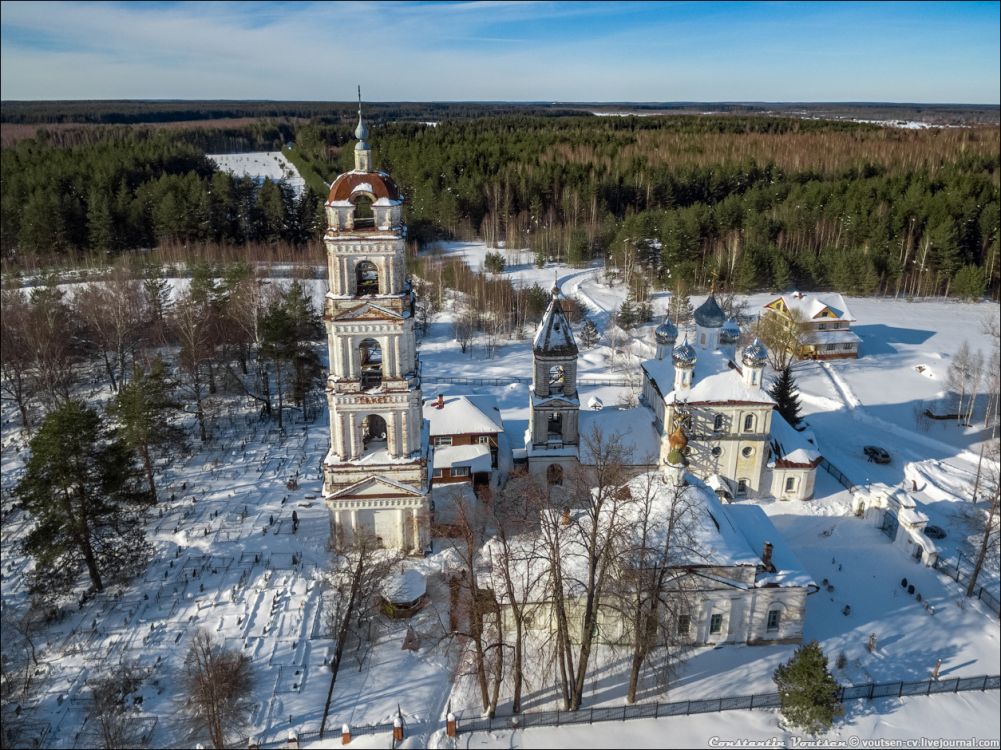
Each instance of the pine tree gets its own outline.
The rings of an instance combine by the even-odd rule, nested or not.
[[[591,348],[596,345],[600,337],[600,333],[592,319],[587,318],[582,327],[580,335],[580,341],[584,348]]]
[[[98,414],[81,402],[67,401],[48,414],[30,443],[31,454],[25,472],[15,491],[21,506],[29,512],[36,524],[23,543],[25,551],[35,559],[34,590],[50,594],[64,593],[73,587],[82,571],[86,571],[96,592],[103,590],[108,577],[128,574],[146,559],[149,550],[140,516],[141,509],[150,499],[134,454],[118,436],[103,425]]]
[[[180,447],[184,442],[184,432],[169,421],[169,414],[181,406],[170,395],[171,387],[167,380],[164,363],[157,358],[147,374],[136,368],[132,381],[122,386],[109,411],[120,422],[120,434],[126,445],[140,455],[153,503],[157,500],[153,468],[154,451]]]
[[[636,307],[631,298],[627,296],[616,314],[616,323],[622,330],[627,331],[635,327],[638,321]]]
[[[831,727],[835,719],[844,712],[839,697],[839,685],[828,669],[828,662],[817,642],[813,641],[798,648],[789,662],[778,666],[773,675],[780,697],[780,711],[787,724],[813,735],[826,731]]]
[[[796,428],[802,420],[801,413],[801,407],[798,395],[798,390],[789,365],[781,371],[779,378],[774,381],[769,393],[776,402],[776,409],[792,427]]]

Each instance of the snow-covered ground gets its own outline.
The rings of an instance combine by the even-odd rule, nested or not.
[[[289,186],[297,196],[301,196],[305,189],[305,182],[293,164],[280,152],[254,152],[230,154],[211,154],[206,156],[222,170],[239,177],[248,176],[261,183],[266,178],[276,183],[280,182]]]
[[[255,678],[253,733],[274,742],[291,727],[307,735],[317,730],[330,682],[324,664],[333,643],[323,634],[320,574],[329,564],[327,517],[319,496],[318,464],[328,447],[324,412],[308,425],[293,424],[284,438],[244,406],[219,419],[219,440],[169,469],[161,512],[150,527],[159,554],[140,581],[76,607],[44,632],[38,703],[24,707],[48,747],[73,747],[86,711],[86,681],[125,658],[151,668],[140,710],[155,746],[184,744],[178,682],[189,639],[201,626],[252,656]],[[937,544],[947,558],[962,549],[970,532],[968,501],[983,433],[917,418],[918,407],[943,392],[950,357],[964,339],[987,352],[991,343],[978,331],[981,318],[999,313],[996,305],[849,298],[862,342],[860,360],[801,364],[795,369],[807,418],[825,456],[860,486],[872,481],[913,489],[920,506],[949,535]],[[962,596],[959,585],[910,561],[875,528],[850,515],[851,497],[826,473],[819,474],[815,501],[763,505],[814,579],[831,585],[808,599],[806,637],[818,639],[832,660],[843,651],[847,664],[835,673],[842,682],[924,680],[940,658],[943,678],[997,673],[1000,649],[998,619]],[[454,683],[458,646],[444,635],[448,604],[438,574],[449,556],[443,552],[413,563],[427,573],[433,603],[414,621],[422,646],[416,653],[401,649],[407,623],[383,621],[375,629],[371,646],[346,654],[333,691],[328,729],[347,723],[357,726],[387,722],[399,707],[415,734],[408,747],[442,743],[439,720],[448,701],[467,716],[479,712],[466,679]],[[528,385],[455,385],[435,381],[444,377],[503,378],[531,376],[530,331],[523,340],[502,341],[490,357],[482,339],[462,355],[445,311],[420,343],[425,399],[440,393],[483,393],[497,397],[512,446],[522,446],[528,421]],[[461,736],[461,745],[700,746],[710,737],[784,738],[774,713],[755,711],[660,721]],[[635,379],[639,360],[653,355],[652,323],[610,342],[610,315],[626,295],[623,285],[606,286],[600,269],[551,265],[538,269],[529,251],[505,251],[509,266],[502,275],[517,284],[561,285],[563,292],[583,299],[603,335],[599,345],[581,353],[580,381]],[[831,737],[999,737],[997,692],[854,705]],[[772,690],[771,673],[792,646],[698,649],[665,691],[647,674],[642,699],[676,700]],[[637,391],[632,385],[582,385],[581,404],[596,396],[605,404],[598,418],[625,428],[652,417],[644,407],[620,409]],[[606,648],[596,655],[598,670],[585,695],[586,705],[621,705],[624,693],[622,655]],[[3,604],[21,605],[28,563],[7,545],[26,531],[24,519],[4,514]],[[555,707],[551,681],[537,665],[529,665],[534,685],[528,709]],[[3,483],[6,495],[24,458],[11,446],[11,423],[4,424]],[[446,243],[440,248],[479,268],[488,249],[481,243]],[[887,467],[867,463],[860,447],[871,442],[889,449],[894,459]],[[899,589],[902,576],[914,583],[935,614]],[[307,280],[306,287],[318,303],[327,289],[323,280]],[[386,735],[362,735],[354,741],[363,746],[387,745]],[[654,295],[655,313],[662,316],[669,295]],[[299,489],[289,492],[284,482],[299,471]],[[291,534],[291,511],[302,520],[297,534]],[[864,648],[871,633],[878,634],[875,653]],[[751,297],[752,311],[772,296]]]

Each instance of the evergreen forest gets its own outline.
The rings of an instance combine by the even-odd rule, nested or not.
[[[600,259],[665,286],[703,289],[714,283],[733,291],[792,288],[835,289],[850,294],[899,294],[914,296],[998,297],[1000,130],[995,126],[948,127],[913,130],[842,121],[754,115],[606,117],[524,108],[424,122],[406,120],[402,107],[378,109],[371,117],[374,160],[393,175],[407,197],[410,237],[417,246],[437,239],[482,237],[490,246],[531,247],[540,265],[552,259],[581,265]],[[266,246],[283,243],[317,257],[325,182],[353,166],[353,117],[343,113],[191,126],[96,125],[48,129],[39,124],[31,137],[3,143],[0,231],[5,267],[15,267],[31,258],[80,258],[169,245]],[[217,171],[204,154],[282,148],[310,186],[299,199],[282,185],[236,177]]]

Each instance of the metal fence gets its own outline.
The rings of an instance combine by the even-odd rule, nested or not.
[[[822,468],[830,474],[844,487],[851,492],[854,492],[857,488],[848,477],[829,461],[825,458],[821,458],[819,463]]]
[[[962,570],[962,557],[961,553],[955,562],[948,562],[942,559],[937,559],[934,564],[935,569],[959,583],[964,587],[964,593],[971,574]],[[974,588],[973,596],[987,605],[995,614],[1001,617],[1001,603],[996,595],[981,585]]]
[[[514,384],[531,384],[533,380],[529,377],[512,376],[489,378],[458,377],[435,376],[431,377],[424,376],[425,383],[436,384],[450,384],[488,386],[502,386]],[[636,385],[636,382],[624,377],[622,378],[578,378],[577,383],[578,387],[603,386],[627,386]]]
[[[620,706],[585,708],[575,711],[552,710],[491,717],[472,716],[467,718],[459,716],[459,730],[463,732],[486,731],[505,729],[578,724],[711,713],[733,710],[776,708],[780,706],[780,694],[772,692],[745,696],[713,698],[665,703],[642,703]],[[861,699],[868,700],[883,698],[1001,689],[1001,675],[986,675],[977,677],[914,681],[902,681],[886,683],[870,683],[842,686],[838,692],[841,701]]]

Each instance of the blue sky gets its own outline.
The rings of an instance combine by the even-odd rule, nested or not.
[[[0,6],[0,96],[4,99],[176,98],[349,100],[359,82],[367,100],[688,101],[865,101],[998,103],[1001,84],[1000,3],[876,3],[702,2],[643,3],[497,2],[348,2],[332,3],[270,2],[147,3],[3,2]]]

